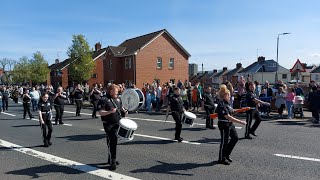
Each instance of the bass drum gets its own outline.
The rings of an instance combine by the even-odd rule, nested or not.
[[[143,107],[145,100],[145,98],[142,91],[140,89],[136,88],[131,88],[127,89],[121,94],[121,98],[122,104],[125,109],[129,111],[135,111]]]

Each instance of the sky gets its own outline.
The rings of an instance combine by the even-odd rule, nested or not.
[[[278,34],[285,33],[291,34],[279,36],[279,64],[290,70],[298,58],[303,63],[320,65],[320,10],[320,1],[316,0],[186,0],[123,0],[119,1],[113,0],[53,0],[49,1],[37,0],[1,0],[0,5],[0,58],[9,58],[17,60],[23,56],[31,58],[33,53],[40,51],[51,65],[57,57],[61,60],[68,58],[66,52],[72,41],[72,34],[83,34],[92,48],[96,42],[100,42],[104,48],[110,45],[116,46],[125,40],[131,38],[163,29],[167,29],[175,38],[191,55],[189,62],[198,64],[200,71],[202,63],[206,72],[227,67],[231,69],[236,68],[236,63],[241,62],[244,68],[257,60],[257,56],[264,56],[268,59],[276,60],[277,40]]]

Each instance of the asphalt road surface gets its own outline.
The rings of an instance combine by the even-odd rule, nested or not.
[[[220,139],[219,130],[212,130],[206,129],[200,113],[193,127],[183,127],[182,136],[185,141],[181,143],[173,141],[174,133],[174,127],[173,118],[169,116],[168,121],[164,124],[165,114],[129,113],[129,118],[137,122],[138,128],[133,141],[119,143],[117,156],[120,163],[116,171],[109,171],[107,163],[107,149],[105,135],[102,124],[100,119],[91,119],[91,109],[82,109],[80,118],[75,116],[75,106],[69,105],[65,107],[64,119],[65,125],[55,125],[52,140],[53,145],[48,148],[43,147],[41,132],[35,111],[34,113],[35,119],[23,119],[23,111],[22,104],[16,104],[11,101],[9,105],[9,111],[0,114],[0,180],[31,179],[77,179],[81,180],[96,179],[130,179],[159,180],[168,179],[172,180],[179,179],[244,179],[248,180],[267,179],[295,179],[299,180],[314,179],[320,179],[320,126],[311,124],[310,118],[287,120],[265,119],[257,130],[258,136],[251,140],[243,139],[244,129],[243,125],[236,124],[237,129],[240,139],[231,156],[234,161],[230,166],[217,164]],[[306,112],[305,115],[310,117],[310,113]]]

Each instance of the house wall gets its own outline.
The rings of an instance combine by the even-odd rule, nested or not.
[[[266,80],[269,81],[270,84],[275,84],[275,73],[273,72],[269,73],[271,72],[257,72],[259,73],[252,74],[252,81],[258,81],[258,82],[263,84]],[[278,74],[278,80],[283,80],[284,83],[286,83],[290,81],[291,79],[291,75],[290,73],[285,73],[286,74],[287,74],[287,78],[283,79],[282,76],[284,73],[279,73]]]
[[[312,73],[310,74],[311,76],[311,80],[315,81],[316,82],[320,82],[320,73]]]
[[[136,60],[136,85],[138,88],[142,88],[144,83],[152,83],[155,79],[159,79],[161,84],[167,82],[171,79],[175,79],[176,84],[180,80],[183,82],[188,79],[188,57],[171,39],[167,34],[164,33],[156,39],[151,43],[137,53]],[[162,69],[157,69],[157,60],[158,56],[162,58]],[[174,69],[169,69],[169,62],[170,58],[174,58]]]
[[[105,57],[102,54],[102,56],[95,60],[95,68],[93,74],[96,74],[96,78],[93,78],[93,77],[88,80],[88,82],[87,82],[90,87],[94,84],[96,83],[100,84],[104,84],[104,63],[103,65]]]

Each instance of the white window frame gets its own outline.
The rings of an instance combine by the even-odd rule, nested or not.
[[[131,63],[132,65],[131,61],[132,62],[130,57],[126,58],[125,59],[125,69],[131,69],[132,66]]]
[[[169,61],[169,67],[168,65],[169,69],[174,69],[174,58],[170,58]]]
[[[162,69],[162,58],[160,57],[157,58],[156,69]]]

